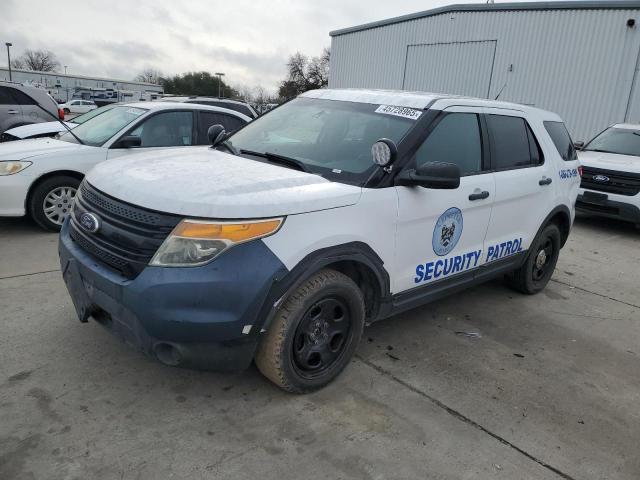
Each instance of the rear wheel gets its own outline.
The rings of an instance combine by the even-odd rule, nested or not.
[[[59,231],[65,218],[69,215],[80,181],[79,179],[65,175],[61,175],[46,179],[35,187],[30,197],[29,206],[29,213],[36,223],[45,230],[54,231]]]
[[[66,115],[70,113],[70,110],[68,108],[64,108],[63,110],[65,114]]]
[[[523,293],[530,294],[534,294],[539,292],[545,288],[553,273],[558,260],[561,243],[561,234],[559,228],[555,223],[551,223],[544,228],[533,241],[524,264],[517,270],[506,277],[508,284],[513,288]]]
[[[336,378],[349,362],[354,353],[360,339],[364,325],[365,310],[362,292],[350,278],[334,270],[326,269],[320,271],[307,280],[292,294],[288,297],[274,318],[270,327],[259,345],[256,357],[256,364],[263,374],[282,389],[296,393],[304,393],[321,388]]]

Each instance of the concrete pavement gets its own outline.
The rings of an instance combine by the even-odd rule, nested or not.
[[[55,235],[42,233],[27,220],[0,220],[0,479],[274,478],[455,479],[639,479],[640,408],[640,271],[640,231],[619,222],[579,218],[548,290],[536,296],[521,296],[496,281],[368,327],[356,358],[336,383],[313,395],[293,396],[277,390],[253,368],[240,374],[220,374],[174,369],[157,364],[125,346],[95,323],[79,324],[58,270]]]

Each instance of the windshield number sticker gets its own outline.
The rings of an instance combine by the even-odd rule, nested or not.
[[[396,116],[413,120],[417,120],[421,115],[422,111],[410,108],[387,105],[380,105],[375,111],[375,113],[379,113]]]

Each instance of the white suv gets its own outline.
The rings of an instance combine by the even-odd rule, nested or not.
[[[635,223],[640,228],[640,124],[616,124],[606,129],[587,144],[579,153],[580,162],[585,167],[576,207],[579,211],[594,215],[614,218]]]
[[[254,360],[268,378],[287,391],[304,392],[322,387],[338,375],[354,353],[365,325],[497,276],[507,276],[509,283],[521,292],[534,294],[546,286],[571,228],[579,183],[579,167],[569,135],[558,115],[524,106],[485,100],[410,92],[362,90],[320,90],[309,92],[255,120],[226,140],[219,134],[212,150],[141,155],[135,160],[113,160],[100,164],[88,174],[77,195],[73,213],[61,231],[60,256],[63,275],[81,322],[91,317],[165,364],[214,369],[241,369]]]

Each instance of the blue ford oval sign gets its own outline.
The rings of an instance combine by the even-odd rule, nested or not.
[[[610,179],[608,176],[602,175],[594,175],[593,178],[593,180],[598,182],[605,183],[610,181]]]
[[[82,213],[79,219],[79,222],[83,229],[89,232],[96,233],[100,227],[100,221],[96,214],[90,213],[84,212],[86,213]]]
[[[432,242],[433,250],[439,257],[447,254],[453,250],[458,242],[461,236],[463,228],[463,216],[460,209],[453,207],[446,210],[437,220],[433,233]]]

